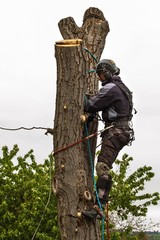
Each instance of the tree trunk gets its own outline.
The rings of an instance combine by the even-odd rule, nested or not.
[[[53,184],[53,189],[57,195],[58,203],[58,219],[62,240],[100,240],[99,222],[89,220],[81,215],[81,211],[93,205],[94,193],[92,174],[93,173],[90,161],[94,159],[96,144],[96,135],[89,140],[91,145],[92,159],[88,153],[87,141],[79,142],[79,140],[83,139],[86,135],[84,123],[80,117],[84,114],[83,107],[85,92],[96,93],[98,89],[98,82],[94,73],[88,71],[96,66],[96,61],[99,60],[105,45],[105,39],[109,31],[108,23],[105,19],[102,12],[96,8],[89,8],[84,15],[82,27],[78,27],[72,17],[62,19],[59,23],[59,27],[64,40],[55,43],[55,55],[57,62],[57,83],[56,106],[54,125],[54,140],[55,174]],[[89,134],[97,132],[98,123],[96,119],[89,126]],[[97,57],[95,60],[92,54]],[[91,196],[91,200],[87,199]]]

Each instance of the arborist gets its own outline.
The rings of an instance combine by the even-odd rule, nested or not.
[[[120,151],[125,145],[129,145],[134,139],[134,133],[131,122],[133,105],[132,100],[132,92],[126,86],[122,81],[119,75],[120,74],[120,70],[112,60],[108,59],[102,59],[97,65],[95,70],[101,82],[102,86],[97,95],[91,96],[86,95],[84,107],[85,112],[95,114],[102,110],[102,118],[105,124],[105,128],[101,135],[102,139],[101,151],[99,152],[96,168],[98,178],[96,184],[98,194],[99,202],[101,203],[102,207],[105,206],[109,199],[109,195],[112,185],[112,178],[110,174],[110,170],[112,169],[112,165],[116,159]],[[98,214],[97,208],[93,207],[92,209],[88,209],[83,212],[84,215],[92,218],[96,218]],[[99,205],[97,199],[95,201],[95,205]],[[109,128],[107,127],[112,126]]]

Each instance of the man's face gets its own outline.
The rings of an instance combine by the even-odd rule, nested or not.
[[[99,80],[102,81],[106,80],[106,79],[103,72],[99,72],[101,73],[98,73]]]

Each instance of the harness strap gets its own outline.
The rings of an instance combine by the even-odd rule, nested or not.
[[[129,121],[123,120],[125,121],[119,121],[109,122],[105,122],[105,127],[107,127],[113,125],[114,127],[121,128],[130,128],[130,121]]]

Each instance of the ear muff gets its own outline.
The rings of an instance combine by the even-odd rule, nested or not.
[[[117,68],[114,74],[115,75],[119,75],[120,74],[120,70],[117,66]]]
[[[111,79],[112,75],[113,74],[109,71],[106,71],[103,73],[106,79],[107,80]]]

